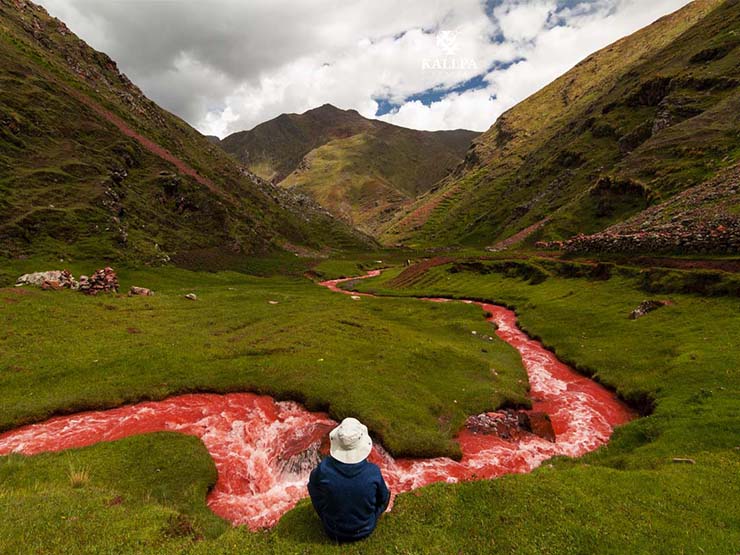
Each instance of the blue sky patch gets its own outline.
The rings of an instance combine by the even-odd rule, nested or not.
[[[504,70],[517,63],[524,61],[524,58],[518,58],[511,61],[504,62],[496,61],[484,72],[477,75],[469,79],[456,84],[451,87],[435,87],[416,93],[405,98],[400,102],[393,102],[387,97],[372,97],[378,104],[378,108],[374,116],[379,117],[394,111],[407,102],[420,101],[424,106],[429,106],[433,103],[441,100],[451,94],[458,94],[469,91],[483,89],[487,87],[489,83],[486,78],[490,72],[498,70]]]

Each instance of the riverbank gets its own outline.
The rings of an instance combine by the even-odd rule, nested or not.
[[[207,513],[204,494],[215,481],[210,457],[198,440],[171,434],[151,434],[64,453],[0,458],[0,511],[17,516],[0,522],[0,541],[9,551],[154,553],[442,553],[697,552],[734,554],[740,544],[740,525],[736,510],[740,496],[734,476],[740,472],[738,413],[738,298],[659,293],[675,303],[632,322],[628,316],[638,303],[651,296],[631,280],[616,275],[610,279],[522,276],[510,268],[510,278],[499,272],[450,272],[442,265],[421,276],[418,284],[392,294],[479,297],[516,307],[521,324],[564,357],[627,397],[655,393],[654,412],[618,430],[608,447],[579,459],[555,458],[528,475],[507,476],[493,481],[432,485],[400,497],[373,537],[361,544],[339,548],[327,542],[309,504],[303,501],[267,534],[229,528]],[[428,304],[412,299],[353,299],[325,292],[319,299],[296,295],[297,279],[283,286],[284,298],[273,298],[279,281],[256,281],[272,288],[268,297],[249,279],[250,287],[237,295],[244,302],[255,301],[255,332],[232,330],[226,337],[241,334],[271,343],[271,334],[306,339],[309,329],[331,330],[342,356],[360,361],[384,340],[384,359],[407,365],[416,373],[396,376],[375,372],[373,382],[388,384],[388,396],[352,398],[353,408],[393,410],[398,385],[412,382],[414,393],[403,405],[409,419],[425,422],[424,396],[417,396],[419,378],[428,379],[443,395],[451,376],[422,374],[423,363],[449,360],[455,346],[442,340],[455,329],[465,333],[465,341],[474,341],[471,331],[486,332],[490,326],[480,318],[480,309],[456,303]],[[172,330],[195,332],[222,312],[230,325],[237,317],[225,309],[234,299],[235,276],[193,274],[190,283],[177,270],[138,284],[172,292],[172,315]],[[13,304],[12,333],[4,341],[25,341],[31,357],[60,346],[61,360],[69,360],[61,329],[51,330],[49,344],[36,347],[32,331],[42,322],[66,316],[88,331],[96,328],[73,307],[44,293],[31,305]],[[28,408],[35,402],[26,392],[45,397],[58,386],[51,363],[45,371],[5,389]],[[157,370],[152,350],[135,358],[141,376],[159,384],[178,375],[178,365]],[[404,330],[402,344],[395,345],[386,331],[421,326],[438,349],[432,358],[420,361],[414,352],[422,337]],[[103,339],[138,338],[112,325],[104,298],[95,312]],[[105,390],[128,369],[118,364],[106,373],[90,364],[79,372],[89,372],[96,387]],[[291,324],[271,325],[265,308],[292,305]],[[285,383],[285,375],[300,376],[306,368],[269,365],[271,381]],[[359,286],[378,293],[400,268]],[[174,304],[190,287],[199,287],[199,303]],[[335,322],[339,309],[352,315],[345,320],[367,326],[360,328]],[[118,317],[144,319],[150,311],[123,310]],[[172,353],[187,361],[187,343],[178,342]],[[305,353],[314,356],[323,345],[310,343]],[[87,471],[88,481],[72,479],[80,469]],[[4,370],[2,385],[9,386],[15,378]],[[223,297],[208,310],[200,302]],[[122,274],[122,281],[150,273]],[[369,364],[358,367],[358,374],[378,366]],[[337,367],[326,376],[347,376]],[[310,313],[310,322],[299,319],[298,312]],[[352,261],[342,261],[337,267],[352,268]],[[352,349],[343,349],[340,339],[351,342]]]
[[[205,444],[218,472],[218,478],[208,497],[208,506],[218,515],[236,525],[246,525],[253,530],[272,526],[307,493],[305,486],[310,470],[319,462],[328,433],[337,423],[320,413],[312,413],[293,402],[278,403],[270,397],[244,393],[234,393],[226,395],[195,394],[172,397],[160,402],[147,402],[105,411],[83,412],[23,427],[0,435],[0,456],[15,453],[30,455],[78,448],[152,432],[173,431],[198,437]],[[548,431],[517,430],[514,438],[467,424],[455,435],[463,456],[459,462],[446,457],[395,459],[376,441],[369,459],[378,464],[394,496],[436,482],[452,483],[495,478],[506,474],[530,472],[544,461],[558,455],[578,457],[607,443],[615,427],[629,422],[637,415],[602,387],[578,374],[517,328],[514,313],[502,307],[465,301],[469,304],[478,304],[496,330],[495,334],[520,353],[530,382],[533,411],[526,418],[544,418]],[[345,293],[339,286],[347,279],[328,281],[321,284],[336,293]],[[504,415],[495,411],[475,416],[493,422]],[[479,338],[486,346],[496,340],[491,334]],[[492,367],[490,381],[497,381],[498,371]],[[426,299],[419,302],[444,302],[444,299]],[[364,278],[380,275],[375,271]]]

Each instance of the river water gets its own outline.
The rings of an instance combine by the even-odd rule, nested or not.
[[[172,431],[200,437],[218,469],[217,483],[208,495],[207,504],[217,514],[235,524],[257,529],[271,526],[299,500],[307,495],[306,484],[308,473],[326,451],[328,432],[337,424],[324,413],[313,413],[294,402],[277,402],[270,397],[246,393],[226,394],[189,394],[102,411],[93,411],[52,418],[48,421],[23,427],[0,435],[0,456],[14,452],[28,455],[80,447],[149,432]],[[369,460],[377,463],[394,494],[411,490],[431,483],[493,478],[504,474],[529,472],[554,455],[580,456],[608,442],[615,426],[625,423],[637,416],[611,392],[562,363],[551,352],[518,329],[514,312],[496,305],[475,302],[489,315],[488,320],[497,325],[496,335],[520,351],[529,378],[533,410],[548,413],[557,437],[555,443],[529,433],[514,441],[463,429],[457,437],[464,457],[458,461],[443,457],[427,459],[394,459],[376,443]],[[350,294],[338,287],[347,279],[327,281],[321,284],[333,291]],[[362,302],[363,295],[352,293],[354,302]],[[449,302],[444,299],[424,299],[436,302]],[[377,270],[361,277],[376,276]]]

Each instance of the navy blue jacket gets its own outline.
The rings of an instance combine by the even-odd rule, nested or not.
[[[343,463],[331,457],[326,457],[310,474],[308,489],[313,505],[321,520],[328,535],[338,541],[354,541],[369,536],[375,528],[378,519],[388,506],[390,494],[378,466],[365,460],[354,464]]]

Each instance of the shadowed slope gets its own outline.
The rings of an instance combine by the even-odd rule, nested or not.
[[[171,254],[196,248],[217,247],[249,253],[299,245],[316,249],[368,245],[368,240],[340,223],[307,199],[300,199],[276,188],[258,184],[224,153],[191,127],[151,102],[117,68],[107,55],[93,50],[40,7],[24,0],[0,1],[0,194],[0,255],[43,254],[166,261]]]

